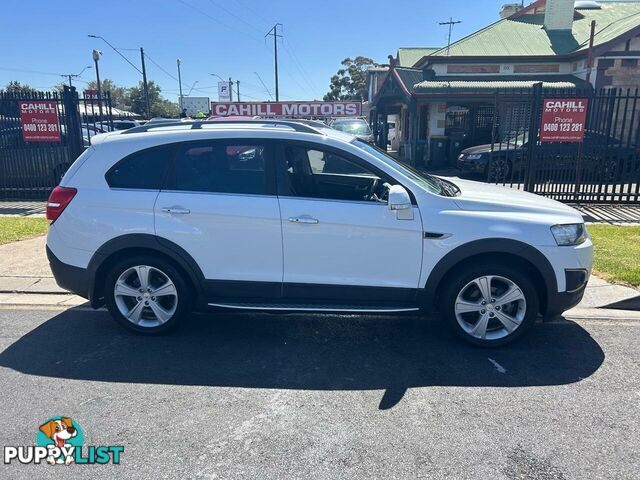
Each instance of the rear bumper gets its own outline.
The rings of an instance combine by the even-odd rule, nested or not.
[[[52,272],[57,284],[62,288],[78,295],[84,298],[89,299],[91,281],[89,273],[86,269],[66,264],[58,259],[47,246],[46,251],[50,266]]]

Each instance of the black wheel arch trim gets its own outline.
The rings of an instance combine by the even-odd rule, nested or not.
[[[105,261],[115,254],[128,249],[143,249],[155,251],[168,257],[179,265],[186,272],[199,297],[202,292],[202,287],[204,280],[204,275],[197,263],[183,248],[171,241],[151,234],[126,234],[109,240],[96,250],[87,267],[92,282],[89,288],[89,297],[92,306],[96,307],[102,305],[101,295],[96,291],[99,287],[98,283],[102,281],[98,276],[98,272]]]
[[[427,308],[431,307],[436,299],[436,295],[441,282],[447,274],[456,265],[475,256],[485,254],[511,254],[519,257],[531,264],[538,271],[546,287],[547,303],[558,292],[556,275],[549,261],[542,252],[532,246],[520,241],[501,238],[488,238],[474,241],[460,245],[445,255],[433,268],[426,282],[422,295],[421,304]],[[541,309],[545,311],[546,305],[540,304]]]

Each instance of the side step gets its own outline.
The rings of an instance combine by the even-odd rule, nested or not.
[[[419,307],[403,305],[340,305],[318,304],[286,304],[281,303],[277,304],[269,303],[207,303],[211,307],[216,307],[230,309],[268,311],[310,312],[330,312],[353,313],[393,313],[419,311]]]

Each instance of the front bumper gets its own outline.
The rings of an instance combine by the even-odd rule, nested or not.
[[[90,276],[87,269],[82,268],[66,264],[59,260],[47,246],[46,251],[50,266],[52,272],[57,284],[62,288],[80,296],[89,300],[89,296],[91,281]]]
[[[486,166],[486,161],[481,158],[472,160],[468,159],[463,155],[459,155],[457,162],[457,168],[462,171],[466,172],[477,173],[484,173]]]
[[[550,294],[547,300],[547,306],[545,314],[546,318],[552,318],[561,314],[565,311],[579,304],[582,299],[585,292],[589,276],[589,272],[585,269],[565,269],[566,283],[568,290],[564,292],[557,292]]]

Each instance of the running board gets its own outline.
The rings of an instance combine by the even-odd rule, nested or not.
[[[353,313],[393,313],[419,311],[419,307],[395,306],[378,306],[356,305],[324,305],[302,304],[279,304],[237,303],[207,303],[211,307],[216,307],[230,309],[268,311],[314,312],[330,312]]]

